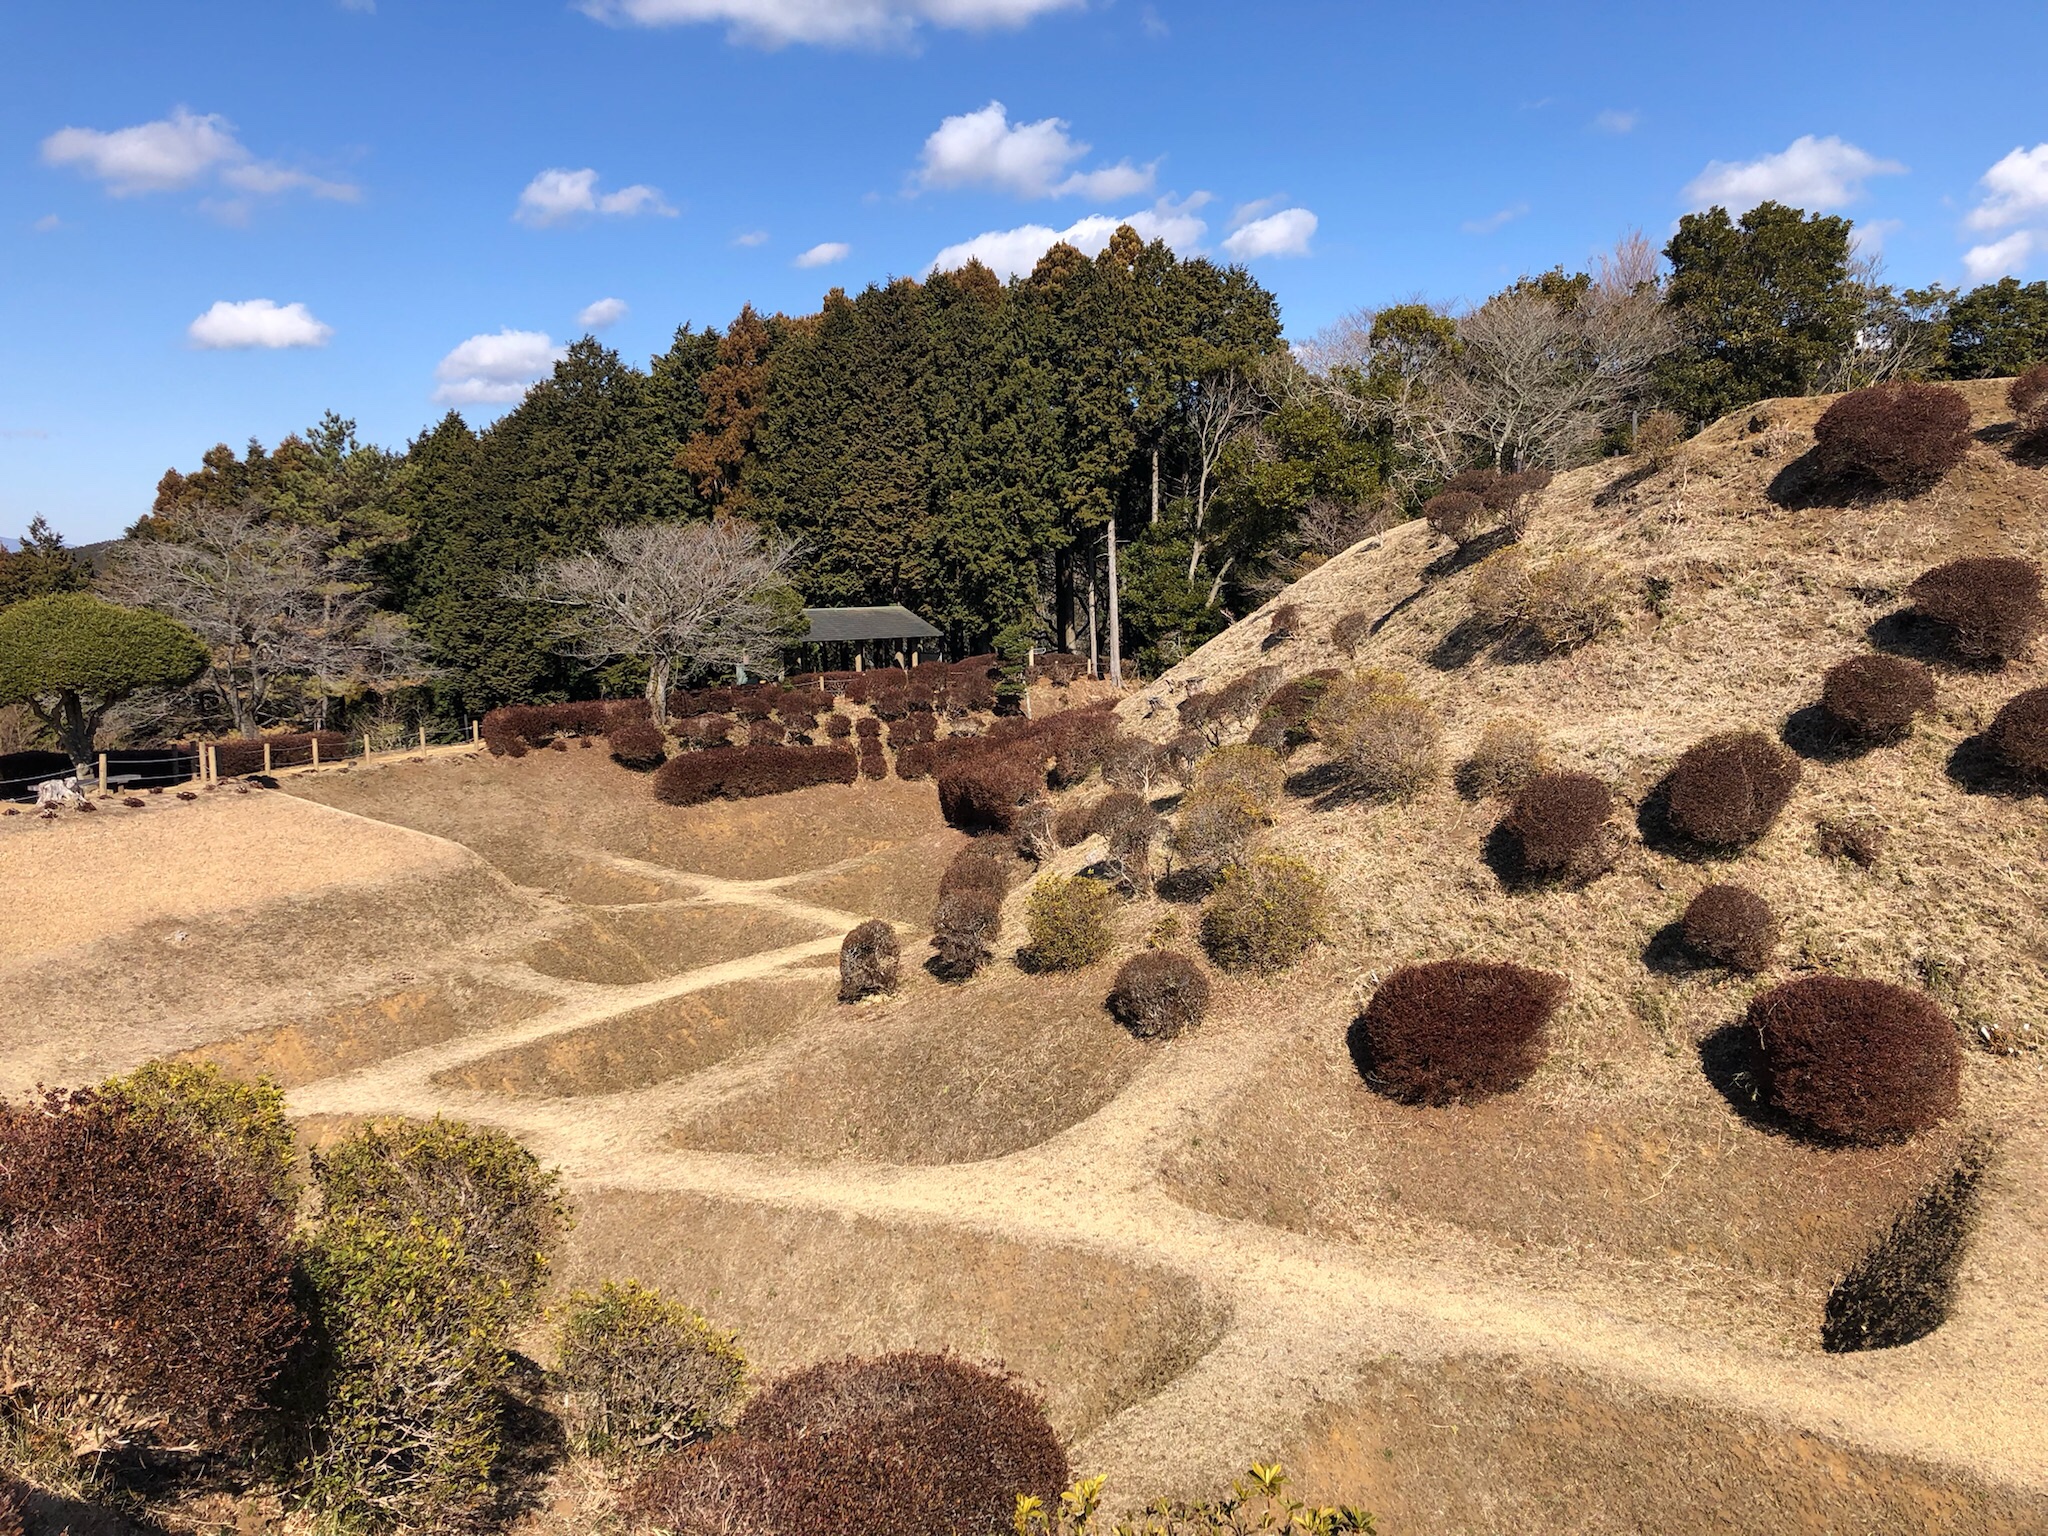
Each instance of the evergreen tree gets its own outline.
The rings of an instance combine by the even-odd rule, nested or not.
[[[33,518],[17,550],[0,549],[0,608],[22,600],[65,592],[82,591],[90,585],[91,574],[88,565],[65,547],[62,535],[53,530],[41,515]]]
[[[2038,281],[2023,285],[2009,275],[1992,284],[1981,285],[1955,300],[1948,310],[1948,359],[1942,376],[1957,379],[2015,376],[2048,358],[2048,282]]]

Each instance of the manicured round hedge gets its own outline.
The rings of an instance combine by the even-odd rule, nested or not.
[[[1753,891],[1733,883],[1708,886],[1694,897],[1682,917],[1681,930],[1687,947],[1706,961],[1750,973],[1761,971],[1770,963],[1780,936],[1780,924],[1768,901]]]
[[[1970,440],[1970,408],[1960,392],[1940,385],[1895,382],[1850,392],[1831,404],[1814,427],[1818,462],[1822,472],[1833,477],[1863,479],[1892,490],[1916,490],[1933,484],[1964,460]]]
[[[1379,985],[1360,1020],[1369,1080],[1391,1096],[1412,1103],[1443,1105],[1485,1098],[1517,1089],[1542,1063],[1549,1021],[1569,986],[1561,976],[1511,964],[1453,960],[1401,967]]]
[[[1111,1013],[1134,1035],[1142,1039],[1172,1039],[1202,1022],[1211,996],[1208,980],[1198,965],[1188,956],[1173,951],[1155,950],[1137,954],[1120,966],[1107,1002]]]
[[[1825,713],[1842,730],[1867,742],[1895,741],[1910,732],[1914,718],[1933,709],[1935,692],[1932,674],[1924,664],[1908,658],[1874,653],[1854,656],[1836,664],[1825,673],[1821,703]]]
[[[1987,733],[1987,741],[1993,753],[2008,769],[2030,778],[2048,778],[2048,688],[2034,688],[2018,694],[2002,706]]]
[[[1953,561],[1925,572],[1908,587],[1905,595],[1915,611],[1948,627],[1955,652],[1965,660],[2001,664],[2027,652],[2048,622],[2048,605],[2043,605],[2041,568],[2033,561],[2016,557],[1981,557]]]
[[[666,739],[662,730],[649,719],[629,717],[616,720],[607,728],[607,741],[613,756],[622,766],[643,771],[659,768],[666,760]]]
[[[945,1533],[949,1536],[1009,1536],[1020,1493],[1054,1503],[1069,1479],[1068,1460],[1039,1403],[1013,1379],[944,1355],[905,1352],[868,1360],[848,1360],[807,1367],[771,1385],[747,1406],[733,1432],[669,1460],[641,1481],[626,1497],[627,1515],[636,1527],[673,1532],[773,1532],[775,1536],[879,1536],[883,1533]]]
[[[899,982],[901,957],[900,944],[892,925],[884,919],[871,919],[855,927],[843,939],[840,954],[840,1002],[854,1002],[871,995],[893,991]]]
[[[1801,777],[1801,764],[1787,747],[1756,730],[1724,732],[1708,737],[1681,755],[1670,779],[1669,815],[1675,829],[1698,844],[1731,849],[1753,841],[1767,831],[1789,800]]]
[[[1613,809],[1613,795],[1607,784],[1592,774],[1559,772],[1539,774],[1521,787],[1502,826],[1518,843],[1525,871],[1534,876],[1589,879],[1605,871],[1612,864],[1612,842],[1607,825]]]
[[[1814,974],[1777,986],[1751,1000],[1746,1019],[1758,1034],[1762,1089],[1766,1102],[1825,1139],[1868,1145],[1901,1140],[1935,1125],[1955,1110],[1959,1097],[1961,1053],[1954,1025],[1925,993],[1879,981]]]

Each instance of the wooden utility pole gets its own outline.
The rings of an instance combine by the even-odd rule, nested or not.
[[[1120,690],[1123,684],[1121,664],[1116,519],[1112,514],[1107,525],[1108,633],[1110,682]]]

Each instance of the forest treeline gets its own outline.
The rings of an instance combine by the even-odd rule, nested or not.
[[[586,336],[515,407],[480,432],[452,411],[399,451],[364,443],[338,414],[274,446],[214,447],[192,471],[170,470],[124,547],[239,544],[211,552],[211,570],[248,565],[252,549],[281,572],[268,597],[283,618],[194,623],[166,582],[103,580],[108,596],[170,611],[208,644],[216,663],[180,702],[186,721],[241,729],[395,708],[450,717],[515,702],[637,691],[645,671],[594,664],[559,643],[559,615],[516,594],[544,563],[593,547],[607,527],[740,518],[795,544],[790,583],[805,605],[904,603],[944,631],[955,654],[1036,646],[1106,651],[1108,553],[1115,540],[1121,650],[1147,672],[1168,666],[1303,570],[1414,509],[1461,468],[1558,468],[1634,447],[1643,432],[1679,436],[1753,400],[1900,379],[2005,376],[2048,356],[2048,282],[1897,290],[1855,255],[1850,221],[1766,203],[1736,219],[1720,208],[1686,216],[1661,253],[1633,238],[1584,273],[1556,267],[1459,310],[1417,300],[1360,312],[1318,337],[1289,345],[1277,300],[1244,269],[1187,258],[1122,228],[1097,257],[1056,245],[1030,274],[1005,283],[980,265],[828,295],[811,316],[741,314],[722,330],[685,327],[643,368]],[[48,537],[0,560],[0,600],[83,583],[86,574]]]

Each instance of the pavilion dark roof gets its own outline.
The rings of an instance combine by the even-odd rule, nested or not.
[[[812,643],[833,643],[942,638],[941,632],[904,607],[889,605],[869,607],[806,608],[804,612],[810,626],[806,641]]]

